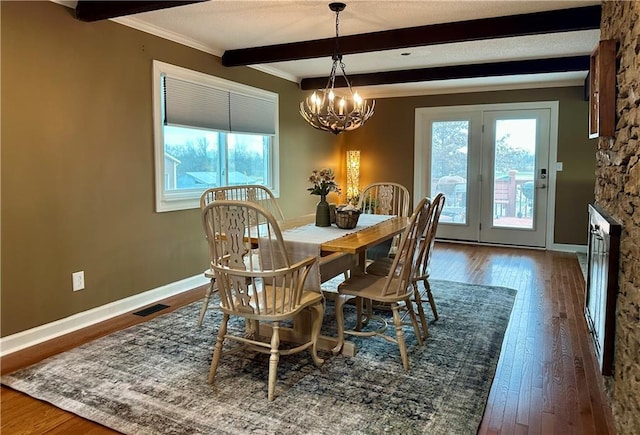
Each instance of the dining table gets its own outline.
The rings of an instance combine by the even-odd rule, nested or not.
[[[305,286],[320,291],[322,283],[346,272],[352,277],[366,273],[366,250],[390,239],[403,232],[409,223],[409,218],[389,215],[361,214],[354,229],[342,229],[333,224],[329,227],[317,227],[314,222],[314,214],[284,220],[281,224],[282,235],[291,261],[295,262],[316,254],[319,260],[317,266],[310,271]],[[280,334],[282,341],[303,342],[311,332],[311,319],[304,310],[295,320],[292,328],[280,328]],[[356,352],[355,344],[350,341],[343,341],[341,333],[339,337],[321,335],[318,344],[318,349],[331,351],[335,354],[340,352],[344,355],[354,356]],[[325,298],[338,300],[340,296],[337,291],[324,290]],[[270,336],[269,326],[263,323],[260,327],[260,334]]]

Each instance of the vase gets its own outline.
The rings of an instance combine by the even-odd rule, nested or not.
[[[316,218],[315,225],[321,227],[327,227],[331,225],[330,214],[330,207],[326,199],[326,195],[321,195],[320,200],[317,205],[316,210]]]

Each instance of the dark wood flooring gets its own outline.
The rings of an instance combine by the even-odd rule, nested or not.
[[[515,288],[518,292],[510,324],[506,334],[502,352],[479,434],[615,434],[613,421],[603,388],[603,383],[597,372],[597,364],[583,314],[584,296],[584,280],[575,254],[535,250],[438,243],[432,261],[432,278]],[[115,433],[109,429],[8,388],[2,386],[0,400],[1,434],[92,434]],[[3,374],[109,333],[166,312],[165,310],[145,318],[129,314],[32,348],[10,354],[0,361]],[[165,301],[173,309],[203,297],[204,288],[200,288]]]

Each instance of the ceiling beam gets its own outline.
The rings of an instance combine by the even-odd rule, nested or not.
[[[77,2],[75,10],[76,18],[81,21],[90,22],[156,10],[168,8],[206,1],[208,0],[158,1],[102,1],[82,0]]]
[[[430,25],[345,36],[339,37],[340,54],[351,54],[450,43],[520,36],[596,29],[600,28],[601,5],[499,17]],[[222,64],[227,67],[252,65],[333,56],[335,47],[335,38],[322,39],[225,51],[222,57]]]
[[[353,87],[401,83],[419,82],[441,80],[533,74],[579,71],[589,71],[590,55],[581,56],[488,63],[405,70],[392,71],[349,75],[348,77]],[[308,78],[301,80],[300,89],[305,90],[324,89],[327,83],[327,77]],[[335,87],[346,87],[346,83],[342,76],[336,76]]]

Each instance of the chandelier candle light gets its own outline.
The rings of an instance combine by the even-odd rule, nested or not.
[[[317,91],[300,103],[300,113],[307,122],[314,128],[331,132],[337,135],[343,131],[348,131],[356,129],[363,125],[374,113],[375,101],[370,104],[353,90],[345,72],[345,65],[342,61],[342,56],[339,52],[339,13],[345,9],[346,3],[330,3],[328,8],[336,13],[336,43],[332,67],[325,89]],[[337,96],[334,90],[336,74],[338,66],[343,77],[349,92],[347,96]]]

